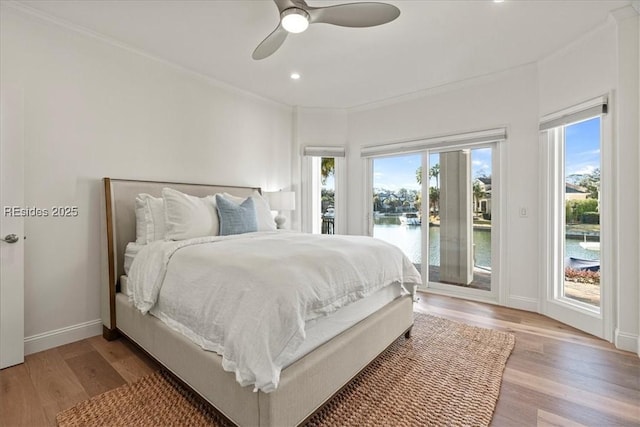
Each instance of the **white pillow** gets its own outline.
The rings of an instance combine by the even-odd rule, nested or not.
[[[277,229],[275,222],[273,218],[269,204],[263,196],[256,190],[252,195],[256,212],[257,228],[258,231],[276,231]],[[222,194],[226,199],[232,201],[237,204],[241,204],[246,199],[241,197],[234,196],[226,192]]]
[[[182,240],[192,238],[219,234],[219,223],[214,196],[208,196],[201,198],[185,194],[179,191],[169,188],[163,188],[162,192],[164,203],[164,208],[166,231],[166,239],[171,240]]]
[[[147,222],[146,211],[147,205],[146,201],[142,196],[149,196],[145,194],[140,194],[136,197],[135,202],[136,226],[136,243],[142,245],[147,244]]]
[[[165,239],[165,230],[166,226],[165,221],[164,205],[163,198],[149,197],[147,198],[147,202],[151,216],[151,220],[149,221],[147,226],[148,232],[147,236],[148,238],[148,242]]]
[[[145,193],[142,193],[137,196],[135,201],[136,217],[136,243],[141,244],[145,244],[157,240],[163,240],[165,235],[164,207],[163,198],[157,198]]]

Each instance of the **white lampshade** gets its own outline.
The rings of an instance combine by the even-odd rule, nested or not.
[[[291,211],[295,210],[295,193],[290,191],[278,191],[276,192],[266,192],[265,195],[269,203],[270,208],[279,212],[279,213],[274,219],[278,229],[283,229],[287,218],[280,213],[283,211]]]
[[[265,194],[268,200],[270,208],[273,210],[282,211],[291,211],[295,210],[295,192],[289,191],[278,191],[276,192],[266,192]]]

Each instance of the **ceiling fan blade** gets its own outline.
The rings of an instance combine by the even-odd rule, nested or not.
[[[274,0],[277,6],[280,13],[284,10],[293,7],[301,7],[292,0]]]
[[[253,51],[252,58],[255,60],[260,60],[265,58],[273,54],[284,42],[287,37],[288,33],[283,27],[279,24],[277,28],[259,44],[257,48]]]
[[[395,6],[386,3],[370,2],[365,2],[361,3],[351,3],[339,5],[308,9],[312,23],[325,23],[347,27],[368,27],[380,25],[390,22],[397,18],[400,14],[400,10]]]

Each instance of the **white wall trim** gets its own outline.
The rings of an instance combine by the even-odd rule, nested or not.
[[[640,338],[638,335],[624,332],[616,328],[615,333],[615,339],[614,343],[617,348],[623,350],[632,352],[640,355]]]
[[[557,50],[548,54],[549,55],[544,56],[537,61],[538,67],[542,64],[556,57],[564,55],[568,52],[570,52],[582,43],[588,38],[599,32],[604,28],[612,24],[612,19],[611,14],[601,23],[590,30],[583,33],[576,39],[563,46]]]
[[[335,221],[336,223],[334,231],[335,234],[347,234],[348,227],[347,226],[348,216],[347,187],[348,189],[347,176],[346,157],[335,157],[335,168],[334,177],[335,187],[334,191],[335,197],[334,203],[335,211]]]
[[[396,105],[430,96],[463,89],[481,83],[495,81],[512,72],[529,67],[536,66],[537,62],[530,62],[509,68],[481,75],[464,78],[460,80],[452,82],[443,82],[442,84],[395,96],[388,98],[348,107],[341,109],[351,113],[355,113],[365,111],[373,110],[385,107]],[[308,107],[312,109],[317,107]]]
[[[202,73],[139,49],[100,33],[82,26],[51,15],[47,13],[16,1],[2,1],[2,5],[27,14],[41,20],[46,21],[59,26],[105,43],[122,49],[168,66],[180,72],[185,73],[215,87],[227,90],[238,95],[267,103],[271,105],[290,110],[292,107],[288,105],[243,89],[221,81]]]
[[[454,150],[461,146],[465,148],[472,145],[478,145],[496,142],[504,142],[507,138],[507,126],[490,129],[478,130],[428,137],[422,137],[383,143],[368,144],[360,147],[360,157],[382,157],[414,153],[441,148],[449,150]]]
[[[617,22],[630,18],[636,18],[640,13],[640,2],[636,2],[624,7],[616,9],[610,12],[610,17]]]
[[[496,298],[490,295],[483,295],[481,290],[477,293],[459,292],[454,288],[445,290],[432,287],[428,287],[422,286],[418,286],[417,291],[423,292],[425,293],[439,295],[484,303],[495,305],[500,305]],[[467,288],[460,288],[461,290]]]
[[[31,354],[74,342],[91,337],[102,334],[102,321],[100,318],[90,321],[30,336],[24,338],[25,355]]]
[[[514,295],[509,295],[507,301],[507,307],[533,312],[539,312],[539,302],[537,298],[526,297]]]

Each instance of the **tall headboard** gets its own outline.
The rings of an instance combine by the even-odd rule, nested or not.
[[[107,261],[108,273],[106,287],[103,280],[102,303],[102,318],[104,327],[112,331],[116,329],[115,314],[115,299],[116,289],[120,276],[124,274],[124,254],[127,243],[136,241],[135,197],[141,193],[146,193],[156,197],[161,197],[162,188],[169,187],[188,194],[200,197],[225,192],[238,196],[247,197],[255,191],[261,191],[259,187],[246,187],[149,181],[144,181],[107,178],[103,178],[106,227]]]

